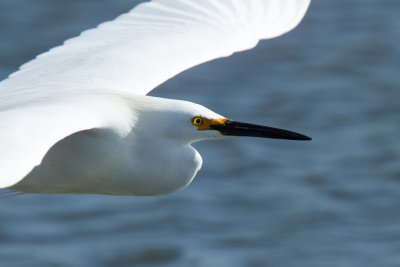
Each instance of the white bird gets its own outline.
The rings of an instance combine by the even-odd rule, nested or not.
[[[30,61],[0,83],[0,188],[8,188],[23,193],[89,193],[119,195],[162,195],[181,189],[190,184],[202,164],[201,155],[190,145],[198,140],[225,138],[231,136],[249,136],[301,140],[311,140],[307,136],[284,130],[232,121],[200,105],[191,102],[145,96],[153,88],[186,69],[207,61],[252,48],[262,39],[274,38],[288,32],[299,24],[310,4],[310,0],[154,0],[139,5],[113,21],[104,23],[73,38]]]

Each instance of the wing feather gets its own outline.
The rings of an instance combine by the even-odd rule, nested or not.
[[[302,19],[308,7],[310,0],[174,0],[153,0],[139,5],[128,13],[119,17],[113,21],[101,24],[95,29],[85,31],[78,37],[68,40],[62,45],[40,55],[35,59],[23,65],[20,69],[3,82],[2,90],[10,90],[31,88],[32,84],[44,91],[51,93],[63,90],[96,90],[100,88],[144,95],[166,80],[191,67],[216,58],[230,55],[235,52],[249,49],[255,46],[259,40],[276,37],[293,29]]]
[[[105,93],[100,94],[96,94],[73,96],[74,95],[64,96],[62,100],[53,101],[53,99],[46,98],[36,99],[36,101],[28,103],[20,103],[17,108],[10,108],[4,111],[0,112],[0,151],[2,152],[0,158],[0,188],[12,186],[28,174],[33,168],[41,163],[42,159],[46,153],[52,146],[65,137],[76,132],[96,128],[107,128],[112,129],[121,136],[128,134],[134,123],[134,115],[123,98]]]

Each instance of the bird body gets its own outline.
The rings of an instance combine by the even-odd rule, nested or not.
[[[89,30],[25,64],[16,72],[0,83],[0,188],[8,188],[24,193],[92,193],[118,195],[160,195],[173,192],[189,185],[202,165],[201,155],[190,145],[194,142],[207,139],[227,138],[231,136],[248,136],[300,140],[310,140],[305,135],[270,127],[232,121],[200,105],[191,102],[146,96],[156,86],[188,68],[213,59],[230,55],[235,52],[252,48],[262,39],[274,38],[289,31],[298,25],[308,8],[310,0],[154,0],[142,4],[113,21],[101,24],[95,29]]]
[[[198,131],[191,123],[191,118],[198,116],[217,118],[224,118],[200,105],[185,101],[145,96],[131,96],[123,95],[117,106],[126,105],[131,120],[129,131],[119,133],[117,129],[107,128],[97,128],[78,132],[62,140],[52,147],[41,163],[25,179],[10,188],[21,192],[38,193],[96,193],[118,195],[158,195],[170,193],[182,188],[190,183],[202,165],[202,157],[190,144],[203,139],[224,138],[217,132],[211,131]],[[178,126],[172,129],[173,124]]]

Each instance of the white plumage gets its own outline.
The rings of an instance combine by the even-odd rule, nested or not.
[[[130,195],[152,195],[172,192],[189,184],[201,166],[201,157],[189,144],[202,139],[224,137],[219,130],[197,128],[192,119],[197,116],[213,122],[223,117],[199,105],[187,102],[144,96],[158,85],[188,68],[216,58],[228,56],[235,52],[252,48],[262,39],[277,37],[293,29],[302,20],[311,0],[153,0],[139,5],[129,12],[110,22],[103,23],[95,29],[89,30],[25,64],[8,78],[0,83],[0,187],[11,187],[16,190],[29,193],[96,193]]]

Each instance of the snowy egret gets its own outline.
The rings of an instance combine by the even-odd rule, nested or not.
[[[139,5],[113,21],[101,24],[95,29],[89,30],[25,64],[16,72],[0,83],[0,186],[24,193],[92,193],[118,195],[160,195],[170,193],[185,187],[190,183],[202,165],[201,155],[190,145],[197,141],[206,139],[227,138],[231,136],[249,136],[298,140],[311,140],[307,136],[280,129],[232,121],[200,105],[185,101],[151,97],[145,95],[158,85],[188,68],[210,60],[254,47],[260,40],[279,36],[298,26],[309,6],[310,0],[154,0]]]

